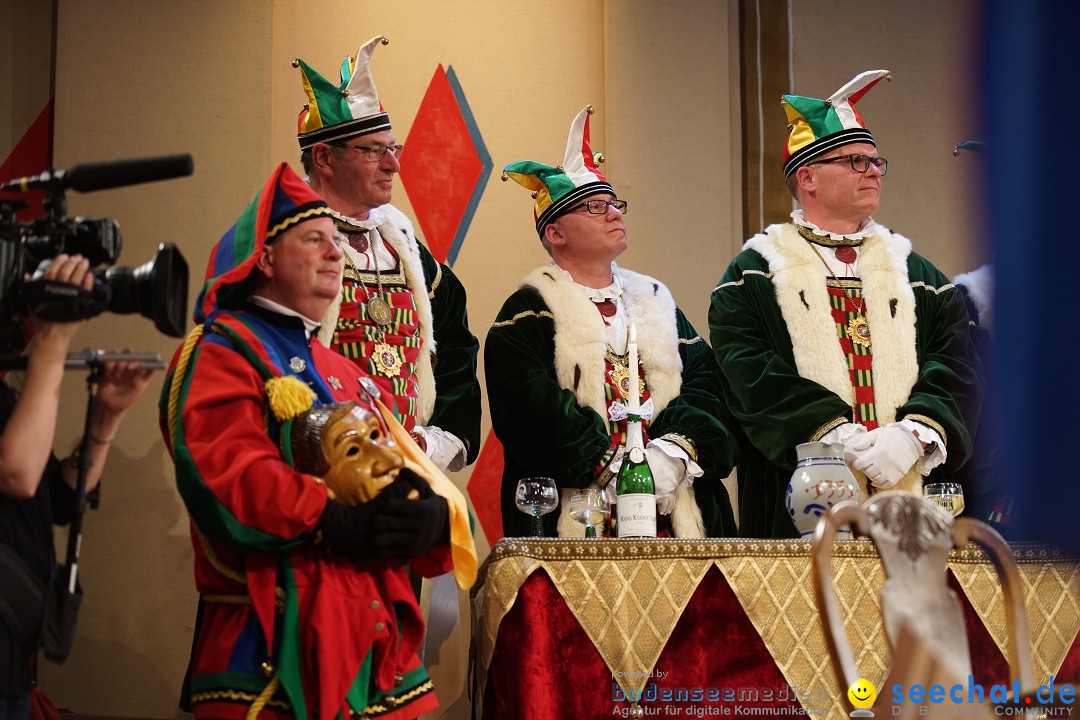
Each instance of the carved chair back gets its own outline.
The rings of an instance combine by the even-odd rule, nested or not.
[[[894,654],[903,637],[925,648],[943,675],[965,680],[972,670],[960,601],[946,583],[946,567],[949,551],[973,541],[983,549],[995,567],[1005,595],[1009,641],[1008,660],[1012,678],[1019,678],[1024,694],[1034,689],[1028,622],[1020,580],[1014,556],[1000,535],[985,523],[967,518],[955,519],[942,508],[914,494],[896,491],[880,492],[861,505],[836,506],[822,516],[813,535],[811,554],[816,597],[833,665],[842,688],[847,689],[860,678],[840,615],[833,583],[831,556],[837,529],[849,524],[855,537],[867,537],[875,544],[887,577],[882,592],[882,612],[887,638]]]

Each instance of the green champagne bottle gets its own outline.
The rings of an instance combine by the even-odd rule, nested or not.
[[[631,415],[627,423],[627,436],[626,449],[617,481],[616,492],[617,533],[619,538],[656,538],[656,504],[654,479],[644,451],[642,430],[640,420]]]

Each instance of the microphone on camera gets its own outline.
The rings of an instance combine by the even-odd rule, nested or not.
[[[22,192],[41,189],[72,189],[79,192],[88,192],[192,175],[193,169],[193,160],[190,154],[171,155],[77,164],[66,170],[50,170],[37,175],[14,179],[0,184],[0,190]]]

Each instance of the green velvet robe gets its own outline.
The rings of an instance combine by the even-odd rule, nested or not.
[[[485,369],[493,429],[503,445],[505,463],[502,488],[502,515],[505,536],[528,535],[530,519],[516,508],[513,497],[518,478],[536,475],[553,477],[560,488],[580,488],[589,485],[611,443],[603,410],[604,328],[601,317],[587,297],[556,267],[544,266],[533,272],[504,304],[486,338]],[[674,432],[694,441],[704,474],[692,486],[707,537],[733,536],[735,529],[729,497],[721,481],[729,474],[735,460],[736,444],[723,419],[731,420],[719,398],[713,353],[676,306],[665,286],[652,279],[617,267],[623,285],[628,321],[636,323],[641,358],[656,413],[647,431],[652,439]],[[557,511],[544,517],[545,535],[557,535]]]
[[[846,364],[831,317],[821,262],[791,224],[774,225],[750,241],[728,267],[711,296],[709,316],[710,337],[719,369],[722,395],[740,427],[740,458],[738,467],[740,536],[748,537],[798,537],[785,504],[786,487],[795,466],[795,445],[817,440],[829,430],[852,419],[852,390]],[[876,410],[881,425],[907,418],[932,426],[945,439],[947,461],[933,472],[934,479],[945,479],[965,463],[972,449],[967,414],[979,406],[982,389],[978,361],[970,340],[967,311],[961,294],[932,264],[911,250],[910,241],[878,225],[878,232],[864,241],[859,258],[862,291],[872,335]],[[914,468],[897,487],[917,492],[921,480]],[[865,478],[856,471],[856,478],[865,486]]]

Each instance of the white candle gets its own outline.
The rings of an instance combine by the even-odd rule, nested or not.
[[[628,412],[638,414],[640,401],[639,392],[638,349],[636,339],[636,326],[631,324],[629,332],[628,350],[629,380]]]

